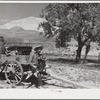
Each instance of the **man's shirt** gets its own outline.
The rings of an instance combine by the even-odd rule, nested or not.
[[[32,64],[38,65],[38,62],[39,54],[35,52],[31,52],[30,54],[29,61],[29,62],[27,63]]]

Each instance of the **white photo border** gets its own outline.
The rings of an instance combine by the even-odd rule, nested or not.
[[[100,99],[100,90],[98,89],[53,89],[55,91],[51,91],[53,90],[51,89],[0,89],[0,99]],[[0,1],[0,3],[100,3],[100,1]],[[59,91],[61,92],[58,92]]]

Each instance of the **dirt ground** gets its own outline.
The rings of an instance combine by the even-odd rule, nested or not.
[[[58,77],[60,77],[65,80],[69,80],[77,83],[78,84],[83,85],[90,88],[95,89],[99,89],[100,87],[100,63],[86,62],[85,64],[79,63],[81,64],[77,64],[72,60],[58,59],[59,58],[55,59],[52,59],[47,61],[47,65],[49,65],[52,67],[49,70],[51,70],[53,71],[48,74],[53,75],[54,72]],[[60,81],[56,79],[50,77],[49,76],[45,82],[44,87],[44,89],[75,89],[74,85]],[[20,85],[16,86],[11,86],[8,84],[7,83],[5,79],[1,79],[0,82],[0,86],[1,90],[3,88],[9,89],[10,88],[15,89],[20,88],[18,89],[23,89],[27,88],[27,86],[31,83],[27,82],[29,83],[22,82]],[[37,89],[33,84],[29,89]],[[48,72],[48,68],[47,70]],[[0,76],[1,78],[1,74]],[[4,78],[4,75],[3,76]]]
[[[80,63],[81,64],[77,64],[72,61],[72,62],[69,61],[59,60],[55,62],[55,60],[53,60],[49,62],[52,66],[52,71],[58,75],[59,76],[63,78],[61,79],[64,79],[72,81],[77,83],[88,87],[91,88],[95,89],[100,88],[100,64],[98,63],[92,63],[88,62],[84,64]]]
[[[42,89],[73,89],[76,88],[72,85],[65,83],[62,82],[58,80],[50,78],[48,78],[45,82],[45,83]],[[8,84],[6,80],[1,80],[0,83],[0,89],[39,89],[37,88],[36,88],[34,84],[28,88],[27,88],[30,84],[30,82],[26,83],[27,82],[22,82],[17,86],[12,86]]]

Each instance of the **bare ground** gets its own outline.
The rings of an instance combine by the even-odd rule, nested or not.
[[[55,60],[52,60],[49,62],[52,66],[52,70],[55,74],[56,72],[56,75],[62,77],[62,79],[64,79],[76,82],[76,83],[81,84],[90,88],[100,88],[100,64],[98,63],[92,63],[88,62],[84,64],[80,63],[81,64],[77,64],[72,61],[73,62],[69,61],[59,60],[55,62]]]
[[[75,60],[61,59],[56,58],[58,57],[53,57],[55,58],[49,57],[52,59],[50,59],[47,61],[47,65],[51,65],[52,67],[48,70],[53,70],[50,73],[52,76],[54,72],[58,77],[60,77],[65,80],[67,81],[68,80],[75,82],[78,84],[79,84],[95,89],[93,88],[99,89],[100,87],[100,65],[99,63],[87,62],[85,64],[79,63],[81,64],[77,64],[73,61]],[[76,87],[72,84],[66,83],[62,81],[60,81],[56,79],[54,79],[50,77],[47,77],[49,78],[45,81],[46,83],[44,85],[44,89],[75,89]],[[8,84],[7,83],[5,79],[1,79],[0,82],[0,88],[3,89],[3,88],[10,89],[23,89],[27,88],[27,87],[30,83],[21,82],[24,83],[17,86],[11,86]],[[37,89],[33,84],[29,89]]]

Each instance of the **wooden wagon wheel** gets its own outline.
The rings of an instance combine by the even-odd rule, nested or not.
[[[11,61],[8,61],[5,67],[5,78],[6,78],[8,83],[12,85],[17,85],[22,81],[23,75],[23,69],[20,63],[14,60],[9,60]]]

